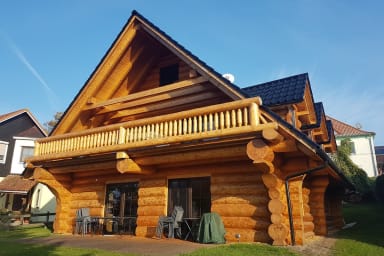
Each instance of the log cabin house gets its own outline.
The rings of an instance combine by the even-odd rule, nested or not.
[[[29,159],[30,177],[49,186],[57,197],[56,219],[54,225],[54,233],[73,233],[76,209],[87,206],[93,216],[136,216],[135,236],[154,237],[158,216],[170,213],[175,205],[182,204],[185,217],[199,217],[206,212],[217,212],[221,217],[226,228],[226,241],[237,241],[235,235],[240,233],[242,241],[271,243],[275,245],[303,244],[316,235],[325,236],[330,229],[342,227],[341,198],[348,181],[326,154],[336,149],[332,128],[326,120],[322,104],[314,102],[308,73],[242,89],[236,86],[184,48],[140,14],[133,10],[131,17],[96,68],[74,99],[49,137],[37,141],[35,155]],[[119,193],[119,199],[113,196],[115,190]]]

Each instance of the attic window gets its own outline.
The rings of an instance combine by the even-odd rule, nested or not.
[[[174,64],[172,65],[160,68],[160,80],[159,82],[160,86],[161,86],[173,83],[179,80],[179,66],[178,64]]]

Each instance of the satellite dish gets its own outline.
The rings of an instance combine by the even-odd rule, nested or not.
[[[230,74],[231,73],[228,73],[221,75],[228,80],[232,83],[233,83],[235,79],[234,75]]]
[[[358,124],[357,122],[355,126],[357,129],[361,129],[362,128],[362,124],[358,122]]]

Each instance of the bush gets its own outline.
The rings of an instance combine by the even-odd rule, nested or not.
[[[384,175],[380,175],[382,176],[378,176],[376,179],[374,187],[375,195],[379,202],[384,203]]]

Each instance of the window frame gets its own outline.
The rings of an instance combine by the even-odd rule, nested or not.
[[[25,163],[25,158],[26,158],[33,156],[34,152],[34,147],[32,146],[21,146],[20,157],[19,162],[21,163]],[[30,149],[32,150],[32,154],[27,156],[28,157],[24,157],[24,161],[23,159],[23,155],[24,149]]]
[[[3,159],[0,158],[0,164],[2,164],[6,163],[7,155],[9,144],[9,142],[4,141],[0,141],[0,144],[3,145],[4,145],[4,150]],[[1,153],[0,151],[0,157],[1,155],[2,151]]]

